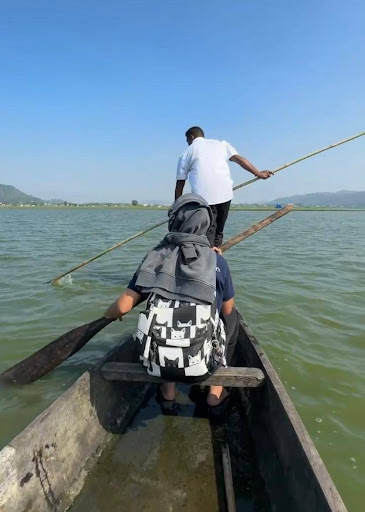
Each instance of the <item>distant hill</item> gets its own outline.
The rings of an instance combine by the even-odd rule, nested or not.
[[[41,203],[45,202],[42,199],[26,194],[22,192],[16,188],[10,185],[4,185],[0,184],[0,203],[7,204],[20,204]]]
[[[269,202],[270,205],[294,203],[297,206],[313,206],[336,207],[344,207],[365,208],[365,191],[340,191],[335,193],[329,192],[322,192],[278,198]]]
[[[29,195],[10,185],[6,185],[0,184],[0,203],[7,204],[30,204],[34,203],[38,204],[42,203],[57,204],[63,203],[63,201],[58,199],[50,200],[44,200],[34,196]]]

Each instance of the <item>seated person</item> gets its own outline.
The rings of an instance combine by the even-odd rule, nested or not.
[[[169,232],[155,248],[147,254],[129,284],[126,290],[106,311],[104,317],[114,319],[120,319],[138,304],[147,299],[146,311],[140,313],[137,331],[135,337],[140,344],[140,358],[149,374],[162,377],[168,381],[160,386],[158,397],[161,405],[174,405],[176,385],[174,381],[201,382],[221,364],[230,364],[233,354],[238,332],[238,316],[234,306],[234,290],[228,264],[222,255],[212,250],[206,235],[212,220],[211,209],[204,199],[195,194],[185,194],[176,200],[169,213]],[[207,398],[208,406],[218,406],[228,396],[228,392],[221,386],[211,386]],[[222,316],[232,334],[227,341]]]

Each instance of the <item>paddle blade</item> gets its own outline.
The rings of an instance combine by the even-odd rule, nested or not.
[[[0,374],[0,383],[26,384],[35,381],[48,373],[67,359],[82,348],[88,341],[113,320],[103,317],[72,330],[58,338],[11,368]]]

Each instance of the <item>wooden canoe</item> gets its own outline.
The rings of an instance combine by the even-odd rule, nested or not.
[[[104,467],[100,461],[116,440],[128,435],[131,423],[147,401],[155,401],[152,395],[155,384],[140,382],[126,382],[105,380],[100,373],[105,362],[134,362],[136,357],[134,340],[129,336],[107,354],[101,363],[83,374],[73,385],[0,452],[0,512],[65,511],[71,507],[80,510],[115,511],[115,502],[94,508],[85,499],[83,507],[76,505],[94,472]],[[265,498],[259,496],[260,506],[251,509],[284,512],[346,512],[345,506],[315,447],[272,365],[245,322],[241,320],[236,365],[261,369],[265,378],[261,387],[235,389],[231,396],[230,406],[240,413],[244,425],[237,424],[233,414],[228,412],[229,421],[236,423],[230,434],[231,453],[237,459],[232,464],[234,489],[247,487],[242,471],[246,464],[244,450],[240,450],[243,435],[249,441],[261,484],[258,488]],[[159,498],[160,508],[143,508],[143,510],[209,510],[198,495],[196,506],[182,490],[175,500],[181,495],[185,501],[184,507],[172,506],[168,497]],[[139,428],[139,456],[144,449],[143,441],[147,421],[143,420],[143,428]],[[133,495],[136,502],[118,510],[142,510],[136,491]],[[163,492],[165,488],[155,479],[153,493]],[[199,466],[197,488],[204,477],[203,466]],[[206,421],[214,439],[216,426]],[[220,500],[214,510],[225,510],[225,505]],[[141,477],[138,484],[138,491],[146,485]],[[219,488],[220,477],[218,469],[216,481]],[[141,454],[146,460],[152,453]],[[97,475],[95,482],[102,482]],[[179,415],[173,421],[179,422]]]

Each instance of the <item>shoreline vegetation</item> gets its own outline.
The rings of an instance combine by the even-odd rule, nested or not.
[[[68,209],[111,209],[134,210],[169,210],[169,205],[143,205],[139,204],[134,206],[130,204],[60,204],[56,205],[44,204],[0,204],[0,209],[59,209],[63,210]],[[338,211],[342,212],[355,211],[365,211],[365,208],[353,207],[347,207],[307,206],[294,206],[293,210],[298,211]],[[238,211],[277,211],[279,208],[272,205],[248,205],[232,204],[230,210],[231,212]],[[281,207],[287,206],[283,202],[280,206]]]
[[[318,192],[280,197],[271,200],[250,203],[244,202],[231,204],[231,211],[274,211],[288,205],[294,205],[294,208],[299,211],[365,211],[365,191],[353,191],[344,190],[335,192]],[[84,209],[88,208],[105,209],[136,209],[141,210],[145,209],[149,210],[168,209],[170,203],[158,198],[146,200],[139,200],[135,199],[128,201],[110,202],[112,201],[96,202],[97,201],[80,203],[55,198],[46,200],[25,193],[10,185],[4,185],[0,184],[0,208],[73,208]]]

